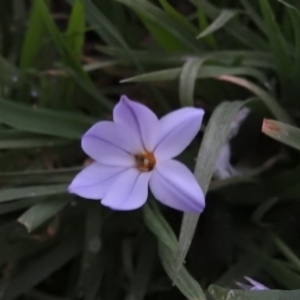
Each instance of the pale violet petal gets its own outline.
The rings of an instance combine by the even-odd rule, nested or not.
[[[68,188],[69,192],[88,199],[99,199],[103,198],[108,189],[111,185],[122,173],[127,170],[123,167],[119,167],[109,166],[103,165],[95,162],[85,168],[78,174],[76,176]]]
[[[156,115],[148,108],[144,105],[134,101],[129,100],[126,96],[122,96],[119,102],[115,107],[113,111],[113,116],[114,122],[121,125],[125,127],[129,127],[134,133],[135,139],[140,139],[142,145],[145,150],[151,152],[153,149],[157,141],[157,133],[159,121]]]
[[[188,168],[180,162],[173,160],[168,160],[160,163],[156,166],[153,172],[149,183],[151,191],[156,199],[166,205],[184,212],[195,212],[199,213],[202,212],[205,206],[205,202],[204,195],[194,176]]]
[[[129,167],[134,166],[135,162],[134,157],[131,153],[132,152],[135,154],[138,148],[135,142],[134,136],[130,133],[126,136],[126,132],[117,125],[112,122],[107,121],[99,122],[93,126],[86,132],[82,138],[81,144],[84,151],[87,154],[96,161],[103,164],[109,165]]]
[[[201,109],[189,107],[187,107],[175,111],[166,115],[160,120],[159,135],[156,146],[154,151],[155,155],[158,160],[164,160],[172,158],[178,155],[189,145],[196,135],[200,129],[204,113],[205,112]]]
[[[115,210],[131,210],[136,209],[140,207],[146,202],[148,195],[148,183],[152,172],[141,172],[134,168],[131,168],[124,172],[110,187],[106,194],[101,203],[105,206],[107,206]]]

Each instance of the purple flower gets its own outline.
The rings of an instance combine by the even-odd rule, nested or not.
[[[123,95],[113,111],[113,122],[105,121],[98,122],[87,131],[82,138],[82,149],[95,161],[76,176],[69,187],[69,192],[90,199],[102,199],[102,204],[116,210],[131,210],[139,208],[146,202],[148,195],[148,184],[156,199],[166,205],[185,212],[202,212],[205,206],[204,195],[194,176],[186,166],[172,158],[180,154],[190,143],[199,131],[204,113],[202,109],[188,107],[177,110],[165,116],[159,120],[153,112],[142,104],[130,100]]]

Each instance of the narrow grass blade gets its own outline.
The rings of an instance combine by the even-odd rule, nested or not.
[[[43,197],[38,197],[36,198],[31,198],[23,199],[11,202],[8,202],[0,204],[0,215],[2,215],[13,212],[23,210],[21,209],[25,209],[42,201],[45,200]]]
[[[227,140],[231,123],[234,117],[243,105],[243,102],[223,102],[215,109],[210,119],[203,138],[198,154],[194,173],[196,178],[204,193],[206,194],[215,167],[215,163],[221,149]],[[176,271],[179,272],[190,246],[200,214],[185,213],[183,219],[181,227],[178,247],[176,267]]]
[[[106,16],[103,12],[99,10],[93,2],[89,0],[83,0],[86,16],[87,21],[93,26],[98,34],[108,45],[118,47],[122,47],[125,51],[130,57],[130,51],[126,42],[123,37],[117,29],[113,24]]]
[[[140,18],[160,47],[169,53],[176,52],[182,52],[187,51],[187,48],[184,43],[179,40],[175,37],[167,30],[162,26],[161,25],[156,23],[152,20],[146,17],[143,14],[139,13],[138,14]]]
[[[277,281],[283,286],[288,289],[300,289],[300,276],[296,273],[292,271],[288,268],[280,261],[269,257],[258,252],[254,254],[258,261],[260,261],[262,265],[264,270],[272,277]]]
[[[176,22],[180,24],[188,30],[189,30],[195,34],[197,34],[197,29],[193,26],[191,22],[190,22],[174,8],[167,0],[159,0],[160,5],[161,5],[167,14],[173,18]]]
[[[183,266],[176,275],[176,254],[170,251],[170,249],[166,247],[161,243],[159,245],[159,254],[163,265],[165,270],[169,277],[173,279],[175,275],[176,277],[174,283],[180,291],[184,294],[187,299],[192,300],[206,300],[205,294],[203,292],[197,281],[189,274],[187,270]]]
[[[79,53],[72,53],[74,49],[70,49],[70,45],[68,44],[63,36],[58,29],[52,18],[44,1],[45,0],[37,0],[39,12],[43,17],[44,22],[46,27],[52,38],[56,47],[62,58],[64,65],[73,70],[74,70],[81,79],[87,85],[93,85],[93,83],[87,74],[83,69],[80,62],[79,57],[75,56]],[[101,97],[101,93],[99,91],[99,96],[97,97],[98,103],[94,103],[92,109],[100,113],[99,104],[106,108],[111,109],[111,104],[105,97]]]
[[[197,8],[197,14],[199,26],[200,31],[204,31],[209,26],[208,22],[207,17],[201,6],[201,0],[195,0],[195,3],[194,3]],[[217,47],[217,42],[213,34],[210,34],[205,37],[204,36],[204,40],[211,48],[216,49]]]
[[[291,262],[294,267],[298,269],[298,273],[300,270],[300,260],[298,256],[284,243],[281,239],[274,235],[272,235],[272,238],[277,247],[287,259]]]
[[[66,43],[68,47],[77,58],[80,59],[80,57],[84,41],[85,23],[85,21],[84,8],[81,0],[76,0],[73,5],[71,14],[69,20],[68,26],[66,32]]]
[[[200,70],[198,68],[197,77],[198,79],[203,78],[212,78],[224,75],[224,76],[229,75],[240,75],[249,76],[259,80],[263,82],[266,79],[263,73],[253,68],[247,67],[232,67],[212,66],[214,65],[208,66],[202,65]],[[121,81],[122,83],[127,82],[146,82],[157,81],[174,80],[179,78],[181,73],[182,68],[174,68],[170,69],[164,70],[138,75],[130,78],[125,79]]]
[[[75,70],[81,75],[84,80],[88,80],[89,79],[86,73],[82,69],[79,61],[70,48],[68,44],[63,36],[58,29],[51,16],[45,3],[45,0],[36,0],[38,12],[42,17],[45,25],[52,38],[57,49],[62,57],[63,62],[67,65]]]
[[[243,87],[249,90],[260,98],[265,104],[273,115],[280,121],[292,124],[294,123],[292,119],[290,117],[286,112],[272,96],[267,92],[266,91],[255,84],[245,79],[227,75],[223,75],[218,77],[217,78],[217,79],[233,83]]]
[[[156,206],[150,207],[149,205],[145,205],[144,210],[144,218],[146,223],[148,227],[158,238],[166,247],[170,248],[173,252],[176,251],[176,246],[177,240],[175,235],[173,231]]]
[[[132,50],[133,54],[141,64],[153,67],[154,66],[161,68],[164,66],[178,66],[190,59],[208,59],[226,66],[230,66],[231,67],[238,62],[240,66],[247,66],[272,70],[276,70],[272,56],[269,52],[246,50],[235,50],[209,51],[203,51],[196,55],[187,56],[184,54],[176,53],[172,54],[168,53],[162,53],[156,50]],[[112,47],[96,46],[97,50],[106,55],[115,57],[117,62],[128,65],[129,63],[126,59],[123,49]]]
[[[43,21],[43,17],[40,13],[38,6],[38,0],[33,0],[31,9],[30,16],[24,42],[22,46],[21,54],[20,59],[20,65],[21,69],[29,68],[34,66],[36,62],[36,58],[38,54],[42,44],[41,42],[43,38],[46,28]]]
[[[199,43],[194,39],[194,35],[188,30],[184,27],[179,24],[163,11],[156,6],[147,1],[143,0],[116,0],[119,2],[123,3],[137,12],[148,18],[154,22],[162,26],[167,30],[175,37],[186,45],[186,47],[194,52],[199,52]]]
[[[37,258],[33,259],[27,264],[18,270],[18,274],[11,280],[7,289],[4,296],[5,299],[10,300],[15,299],[31,288],[44,280],[72,259],[78,255],[81,251],[81,234],[79,230],[75,230],[67,236],[65,236],[61,243],[56,246],[44,254],[36,257]]]
[[[293,30],[295,43],[294,58],[293,70],[291,78],[292,82],[292,87],[293,91],[292,93],[298,95],[299,93],[299,86],[298,79],[300,75],[300,7],[299,9],[292,5],[293,2],[289,1],[279,0],[279,2],[280,2],[286,6],[293,25]],[[291,88],[287,93],[286,97],[289,97],[290,92],[291,93]],[[297,97],[293,100],[297,103],[298,97],[296,96]]]
[[[83,168],[79,167],[74,167],[70,168],[62,168],[47,170],[32,170],[26,171],[4,172],[0,172],[0,185],[33,185],[42,183],[46,184],[55,183],[67,183]]]
[[[46,134],[73,139],[79,139],[85,131],[95,122],[91,119],[77,114],[67,112],[63,112],[40,108],[34,108],[11,101],[2,99],[0,99],[0,122],[1,122],[14,128],[35,133]]]
[[[281,32],[277,22],[276,22],[274,14],[268,0],[260,0],[259,2],[264,18],[268,37],[271,49],[273,53],[278,67],[279,75],[282,79],[286,78],[290,73],[292,69],[292,62],[289,56],[287,44]]]
[[[175,283],[178,288],[184,295],[187,299],[192,300],[206,300],[205,294],[203,292],[200,286],[197,282],[187,271],[183,266],[176,276],[176,263],[177,245],[177,241],[175,235],[172,230],[159,211],[154,204],[151,208],[148,204],[144,206],[144,215],[145,221],[148,227],[157,238],[158,240],[159,253],[161,260],[166,272],[172,280],[176,277],[176,279]]]
[[[51,198],[36,204],[23,213],[18,219],[17,221],[25,226],[29,233],[31,232],[57,214],[61,210],[65,207],[70,200],[66,196],[62,197]]]
[[[300,129],[296,127],[277,121],[273,120],[265,119],[264,120],[262,128],[262,132],[276,140],[280,141],[281,142],[298,150],[300,150]]]
[[[133,274],[130,287],[129,292],[125,300],[131,300],[133,299],[138,300],[142,300],[146,297],[153,274],[155,263],[157,259],[157,248],[154,236],[147,230],[142,237],[139,238],[139,242],[141,242],[138,253],[136,255],[136,267]]]
[[[26,132],[15,130],[0,130],[0,149],[15,149],[22,148],[45,147],[50,147],[63,144],[67,142],[66,140],[59,138],[54,138],[47,136],[43,136]]]
[[[91,202],[86,204],[85,227],[85,232],[83,254],[81,263],[81,267],[75,293],[81,297],[87,299],[91,293],[95,292],[95,287],[93,286],[102,276],[104,265],[103,258],[100,253],[101,252],[102,244],[101,235],[103,216],[101,209],[101,207],[98,202]]]
[[[266,31],[264,23],[261,17],[252,5],[253,4],[250,4],[249,0],[240,0],[240,1],[242,5],[245,9],[247,13],[252,20],[255,24],[261,31],[265,33]]]
[[[197,36],[198,39],[203,38],[211,34],[225,26],[226,24],[236,16],[237,16],[239,12],[237,11],[229,10],[226,9],[222,10],[219,16],[214,20],[212,24],[207,27],[204,31]]]
[[[132,61],[136,68],[142,73],[144,69],[143,67],[136,58],[126,41],[111,21],[100,11],[97,8],[90,0],[85,0],[83,1],[87,16],[87,20],[96,28],[96,32],[105,40],[107,39],[107,43],[116,47],[121,47],[126,54],[126,61]],[[170,106],[166,102],[161,95],[158,90],[151,86],[149,86],[148,89],[152,93],[154,98],[157,102],[163,109],[168,110]]]
[[[264,51],[269,49],[269,46],[265,40],[258,34],[246,25],[236,19],[224,26],[224,30],[239,41],[251,49],[260,50]],[[213,5],[211,1],[203,0],[194,0],[191,2],[196,2],[200,3],[202,9],[210,19],[216,19],[221,12],[221,10]]]
[[[196,82],[197,76],[203,63],[203,60],[199,59],[191,59],[186,62],[183,66],[180,74],[179,83],[179,95],[180,101],[182,106],[194,106],[194,100],[193,98],[194,94],[194,90]]]
[[[58,184],[56,185],[35,186],[23,187],[10,188],[2,189],[0,191],[0,202],[4,202],[16,200],[24,198],[36,197],[67,193],[66,192],[67,188],[67,184]]]
[[[113,104],[102,92],[102,91],[97,88],[93,83],[92,81],[88,80],[82,80],[82,76],[75,70],[67,66],[62,66],[62,67],[74,81],[77,85],[81,87],[83,91],[84,91],[94,99],[97,100],[97,103],[102,104],[111,111],[114,105]],[[104,110],[100,108],[101,109],[92,110],[91,113],[98,114],[100,113]],[[97,107],[98,105],[94,103],[88,102],[88,104],[89,108],[94,107],[98,108]],[[86,98],[84,102],[87,102]]]

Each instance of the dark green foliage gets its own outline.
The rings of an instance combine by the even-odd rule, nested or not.
[[[0,300],[17,299],[58,300],[71,299],[140,300],[144,299],[235,300],[300,299],[299,189],[300,160],[299,153],[300,79],[300,6],[297,0],[213,0],[155,0],[2,0],[0,12]],[[178,158],[192,170],[207,196],[207,207],[201,217],[196,214],[182,214],[156,203],[152,196],[143,208],[129,212],[114,212],[101,206],[98,201],[89,201],[70,195],[66,191],[71,180],[89,161],[80,148],[80,137],[95,121],[111,119],[111,112],[121,93],[149,105],[159,116],[181,106],[199,106],[205,108],[205,126],[190,147]],[[241,107],[251,107],[250,125],[245,122],[239,134],[232,142],[232,161],[248,170],[239,176],[221,180],[212,179],[215,164],[221,148],[228,139],[229,127]],[[237,290],[236,282],[244,282],[244,275],[262,282],[273,291],[258,292]],[[260,131],[263,117],[277,121],[265,121],[263,131],[283,144],[263,136]]]

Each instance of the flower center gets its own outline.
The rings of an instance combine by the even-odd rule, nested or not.
[[[146,152],[142,152],[134,156],[136,161],[136,166],[139,170],[143,172],[147,172],[152,171],[156,163],[156,160],[153,154],[154,153]]]

